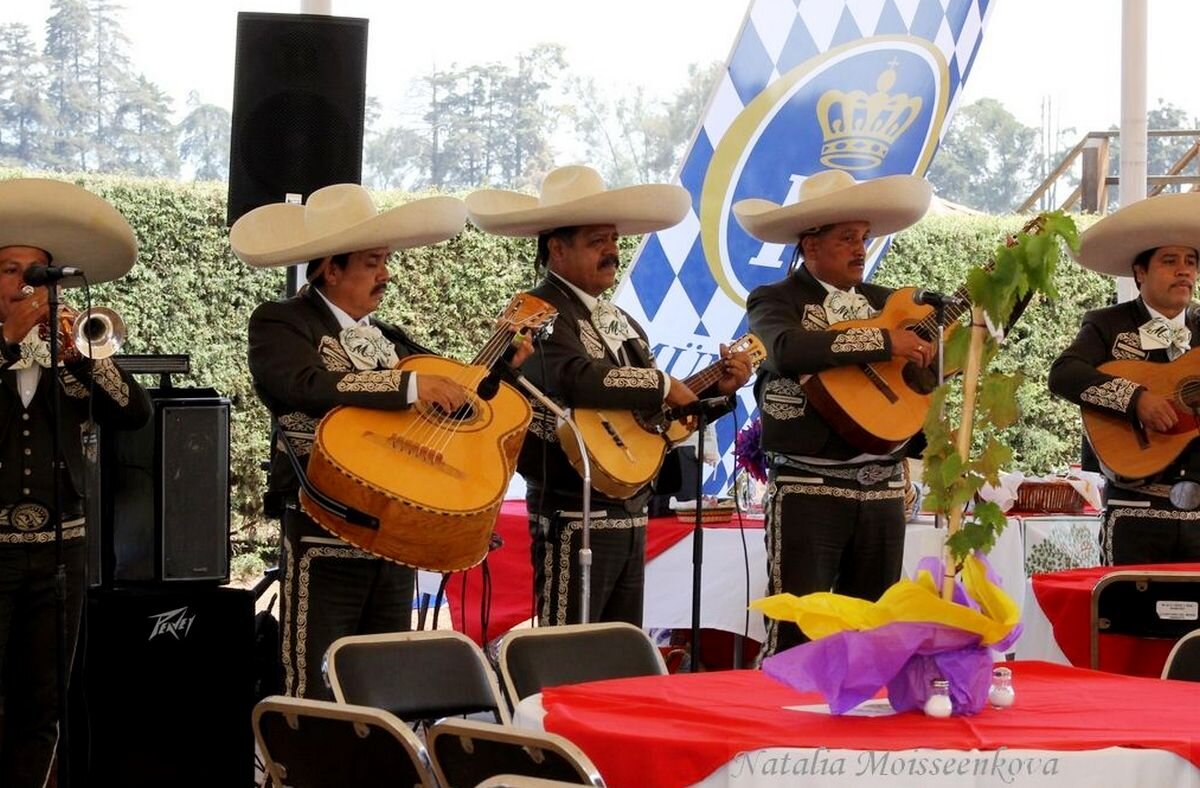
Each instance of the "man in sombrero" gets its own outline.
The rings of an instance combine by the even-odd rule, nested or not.
[[[933,347],[912,331],[872,328],[830,329],[841,321],[869,318],[882,308],[892,290],[863,282],[868,239],[900,231],[923,217],[932,195],[928,183],[916,176],[900,175],[859,182],[842,170],[816,172],[802,182],[797,203],[782,206],[760,198],[740,201],[732,207],[738,221],[749,235],[766,242],[796,245],[790,274],[780,281],[754,289],[747,300],[749,328],[763,342],[768,354],[759,371],[755,391],[762,422],[762,447],[769,460],[770,493],[766,525],[769,593],[804,594],[829,591],[875,601],[901,574],[905,525],[903,462],[906,445],[887,455],[865,454],[847,443],[807,401],[800,379],[833,367],[906,358],[926,367],[932,359]],[[804,642],[796,624],[769,620],[764,656]]]
[[[462,201],[449,197],[428,197],[379,213],[366,189],[354,184],[337,184],[314,191],[305,205],[273,204],[250,211],[231,227],[230,240],[236,256],[255,268],[306,263],[307,286],[295,298],[259,305],[249,322],[249,366],[256,390],[288,441],[298,465],[306,465],[320,418],[339,404],[378,409],[402,409],[422,400],[452,413],[465,402],[466,392],[448,377],[395,370],[396,361],[407,355],[430,353],[401,330],[371,316],[381,302],[391,277],[387,260],[394,250],[438,243],[459,234],[466,220]],[[332,699],[322,675],[322,662],[328,646],[340,636],[410,630],[415,575],[413,569],[372,556],[327,533],[297,507],[299,481],[283,444],[274,445],[268,494],[282,506],[281,648],[287,694],[303,697]],[[526,344],[516,361],[529,354]]]
[[[644,234],[673,226],[686,215],[691,197],[681,186],[658,184],[608,190],[597,172],[586,166],[564,166],[546,174],[538,197],[502,190],[480,190],[465,198],[470,219],[481,229],[497,235],[537,238],[535,266],[545,277],[531,293],[557,307],[558,317],[551,335],[540,344],[537,362],[527,365],[526,377],[565,406],[640,411],[685,404],[698,398],[686,385],[656,368],[644,330],[629,315],[602,297],[614,284],[619,267],[618,240],[623,235]],[[557,442],[554,415],[534,403],[534,417],[517,466],[526,483],[538,617],[543,626],[581,621],[579,551],[581,540],[582,481]],[[623,621],[640,626],[642,618],[647,508],[651,484],[626,499],[615,499],[592,489],[590,543],[593,555],[589,621]],[[713,393],[732,394],[749,379],[749,358],[723,350],[723,371]]]
[[[1173,430],[1181,415],[1168,400],[1131,380],[1102,372],[1097,367],[1115,359],[1133,359],[1156,363],[1170,363],[1200,343],[1200,322],[1191,306],[1197,275],[1197,255],[1200,248],[1200,193],[1190,192],[1149,198],[1125,207],[1095,223],[1081,235],[1078,262],[1086,268],[1110,276],[1133,276],[1139,291],[1137,299],[1088,312],[1074,341],[1053,364],[1048,380],[1051,392],[1084,408],[1115,415],[1159,434]],[[1102,557],[1106,564],[1126,564],[1200,561],[1200,515],[1194,500],[1170,499],[1175,483],[1200,480],[1200,449],[1193,443],[1177,460],[1153,478],[1141,480],[1110,478],[1105,490],[1105,517],[1100,536]]]
[[[149,419],[152,407],[145,391],[109,358],[92,361],[70,345],[60,351],[58,363],[52,365],[45,327],[49,319],[46,287],[28,287],[22,278],[32,266],[69,266],[81,270],[91,284],[112,280],[126,274],[136,261],[137,245],[132,229],[118,211],[101,198],[73,184],[43,178],[0,181],[0,384],[0,666],[4,703],[4,728],[0,753],[0,786],[40,788],[46,783],[58,740],[55,491],[54,468],[59,468],[57,482],[66,573],[67,665],[71,665],[85,584],[86,557],[85,522],[86,462],[83,438],[96,424],[111,429],[136,429]],[[52,397],[57,386],[59,410],[58,455],[53,457]],[[62,284],[77,284],[83,280],[74,277]]]

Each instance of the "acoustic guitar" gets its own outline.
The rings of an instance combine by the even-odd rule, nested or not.
[[[905,359],[894,357],[886,361],[834,367],[807,377],[801,381],[809,402],[846,441],[863,452],[888,455],[922,428],[937,381],[934,366],[923,367]],[[881,313],[870,319],[844,321],[829,327],[835,331],[853,328],[904,329],[912,330],[936,348],[938,335],[936,309],[914,301],[916,288],[904,288],[891,293]],[[954,293],[955,300],[944,309],[946,338],[958,327],[958,318],[972,308],[965,286]]]
[[[590,463],[592,487],[616,499],[628,499],[658,475],[669,446],[687,438],[695,429],[689,422],[668,421],[665,407],[651,412],[635,412],[620,410],[576,408],[573,417],[583,437]],[[765,348],[755,335],[748,333],[730,343],[731,352],[746,352],[754,368],[766,357]],[[717,361],[682,381],[695,393],[702,392],[721,378],[721,360]],[[582,475],[583,464],[578,445],[569,427],[563,423],[557,430],[561,445],[573,467]]]
[[[500,381],[493,397],[485,400],[477,390],[492,366],[503,355],[518,332],[528,335],[546,327],[558,313],[551,305],[524,292],[514,296],[496,322],[492,337],[470,364],[428,354],[401,358],[397,369],[451,377],[468,391],[467,404],[452,413],[420,401],[401,411],[339,406],[328,413],[319,424],[305,475],[317,492],[378,522],[358,525],[335,515],[302,489],[299,500],[304,511],[328,531],[369,553],[417,568],[445,572],[467,569],[479,563],[487,553],[493,527],[532,414],[526,398],[509,384]]]
[[[1123,481],[1138,481],[1151,477],[1167,468],[1200,434],[1200,347],[1187,352],[1174,361],[1165,364],[1139,360],[1116,360],[1107,362],[1097,367],[1101,372],[1130,380],[1167,399],[1177,412],[1179,420],[1169,432],[1162,433],[1148,429],[1124,416],[1089,408],[1082,408],[1082,419],[1085,432],[1100,462]]]

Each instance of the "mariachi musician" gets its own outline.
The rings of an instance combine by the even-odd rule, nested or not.
[[[866,453],[850,445],[809,402],[799,379],[833,367],[903,359],[928,367],[935,349],[914,332],[900,329],[863,328],[831,329],[831,324],[875,316],[892,292],[884,287],[863,283],[868,239],[901,230],[922,218],[932,195],[927,181],[902,174],[861,182],[841,170],[817,172],[802,182],[797,203],[781,206],[765,200],[743,200],[733,206],[736,217],[747,233],[761,241],[796,245],[791,272],[781,281],[754,289],[746,302],[750,329],[762,342],[768,352],[754,387],[762,421],[762,446],[770,462],[766,531],[769,592],[800,595],[831,591],[874,601],[901,576],[905,519],[903,463],[905,445],[888,454]],[[795,623],[770,620],[763,654],[768,655],[804,641]]]
[[[249,366],[257,392],[266,405],[299,466],[305,465],[320,418],[339,404],[378,409],[403,409],[419,401],[453,412],[466,401],[466,391],[449,377],[395,369],[400,357],[430,353],[400,329],[370,316],[382,301],[391,277],[387,260],[394,250],[437,243],[459,234],[466,220],[462,201],[448,197],[427,198],[379,213],[366,189],[354,184],[337,184],[313,192],[306,205],[271,204],[246,213],[231,229],[230,242],[237,256],[255,268],[306,263],[307,286],[291,299],[259,305],[249,322]],[[340,636],[410,630],[415,577],[412,569],[371,555],[327,533],[297,507],[299,480],[283,443],[275,442],[268,492],[283,506],[281,644],[286,690],[291,695],[329,700],[332,696],[322,677],[322,660],[329,645]],[[519,364],[529,352],[527,343],[514,359]]]
[[[1139,292],[1137,299],[1088,312],[1074,341],[1053,364],[1049,378],[1050,391],[1090,412],[1112,415],[1134,426],[1159,434],[1170,433],[1182,418],[1196,419],[1194,413],[1183,414],[1166,398],[1134,380],[1100,370],[1102,364],[1116,360],[1134,360],[1163,365],[1176,360],[1200,343],[1200,322],[1191,306],[1197,275],[1197,253],[1200,248],[1200,192],[1156,196],[1131,204],[1098,221],[1082,234],[1078,262],[1086,268],[1110,276],[1133,276]],[[1200,481],[1200,451],[1191,441],[1176,460],[1150,479],[1119,479],[1106,466],[1105,516],[1100,536],[1102,560],[1108,565],[1200,561],[1200,511],[1196,511],[1196,502],[1171,498],[1172,488],[1179,482]]]
[[[662,183],[607,190],[600,175],[588,166],[560,166],[545,176],[539,197],[502,190],[481,190],[466,197],[470,220],[482,229],[498,235],[538,238],[535,267],[545,278],[531,293],[559,310],[552,334],[540,344],[539,357],[527,365],[526,376],[547,394],[568,407],[647,412],[696,401],[697,397],[684,383],[657,369],[644,330],[626,313],[603,297],[615,282],[620,263],[617,244],[621,235],[649,233],[675,225],[686,215],[691,198],[683,187]],[[554,415],[534,402],[534,417],[517,466],[526,483],[538,617],[541,625],[576,623],[581,620],[579,550],[582,538],[582,479],[569,463],[556,435]],[[621,621],[642,624],[647,506],[651,491],[648,485],[624,499],[593,490],[590,537],[593,559],[588,621]],[[731,394],[747,381],[751,369],[746,354],[721,349],[721,374],[712,394]]]
[[[3,336],[0,364],[0,666],[4,704],[4,726],[0,756],[0,786],[39,788],[46,784],[58,740],[57,660],[55,485],[52,469],[57,468],[66,584],[67,650],[73,653],[85,584],[85,487],[87,452],[83,439],[95,422],[105,428],[135,429],[146,423],[152,411],[147,393],[109,358],[92,360],[64,332],[58,365],[52,365],[45,328],[49,317],[46,287],[25,285],[23,276],[49,264],[79,268],[93,284],[123,276],[136,261],[137,245],[132,229],[121,214],[103,199],[73,184],[46,179],[19,179],[0,182],[0,320]],[[58,457],[52,457],[52,399],[56,386],[59,394]],[[64,306],[70,323],[78,317]]]

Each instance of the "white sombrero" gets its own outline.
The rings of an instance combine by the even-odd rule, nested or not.
[[[29,178],[0,181],[0,248],[11,246],[37,247],[50,254],[55,265],[76,267],[82,270],[90,283],[109,281],[124,275],[133,266],[137,256],[137,243],[131,227],[122,215],[104,199],[76,185],[57,180]],[[78,280],[66,279],[64,285],[76,284]]]
[[[313,192],[304,206],[281,203],[262,206],[249,212],[236,221],[230,231],[230,242],[234,252],[241,260],[254,267],[271,267],[289,265],[343,253],[384,247],[395,249],[427,245],[443,241],[460,233],[465,225],[465,208],[461,200],[451,197],[432,197],[404,204],[380,213],[366,189],[356,184],[335,184]]]
[[[686,215],[690,205],[690,194],[678,185],[650,184],[607,190],[600,174],[588,166],[572,165],[554,169],[544,177],[539,197],[511,191],[490,189],[477,191],[465,197],[468,214],[472,222],[482,230],[496,235],[530,237],[556,228],[613,224],[621,235],[637,235],[664,229],[680,222]]]
[[[1128,205],[1098,221],[1080,235],[1080,251],[1075,257],[1081,265],[1096,272],[1112,276],[1132,276],[1132,263],[1136,256],[1144,251],[1164,246],[1184,246],[1200,250],[1200,191],[1151,197]]]
[[[922,178],[911,175],[895,175],[859,182],[843,170],[825,170],[809,176],[801,183],[797,202],[783,206],[764,199],[744,199],[734,204],[733,211],[740,225],[753,237],[763,241],[788,244],[795,243],[802,233],[831,224],[854,221],[869,221],[872,236],[882,236],[896,232],[915,223],[927,212],[932,193],[929,183]]]

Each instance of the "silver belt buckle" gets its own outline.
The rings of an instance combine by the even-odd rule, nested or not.
[[[50,517],[48,508],[40,504],[27,502],[14,505],[9,512],[9,518],[11,526],[19,531],[27,532],[39,530],[49,522]]]
[[[873,485],[890,478],[892,474],[892,469],[888,466],[872,464],[861,467],[856,474],[856,480],[863,485]]]

